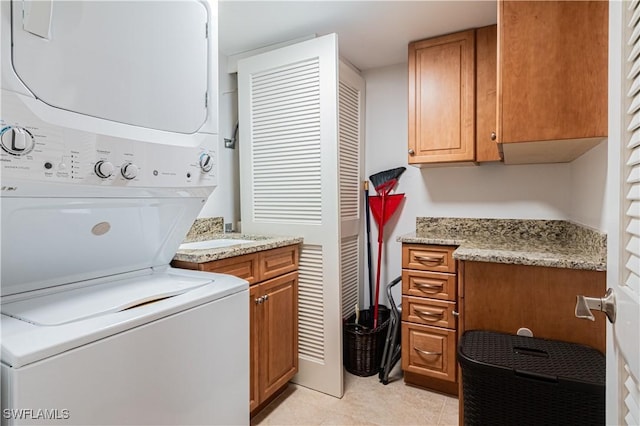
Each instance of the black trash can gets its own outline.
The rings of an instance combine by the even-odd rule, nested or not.
[[[572,343],[477,330],[464,332],[458,347],[458,359],[462,369],[464,421],[467,425],[605,425],[605,356],[598,351],[589,347]]]
[[[389,309],[383,305],[379,305],[378,318],[378,322],[377,327],[373,328],[373,309],[361,310],[358,324],[355,324],[356,315],[354,314],[345,320],[343,326],[343,363],[347,371],[355,375],[362,376],[370,376],[378,373],[380,369],[386,336],[390,320],[390,316]]]

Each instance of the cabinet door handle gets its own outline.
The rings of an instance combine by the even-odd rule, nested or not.
[[[266,293],[263,297],[263,301],[265,302],[269,299],[269,295],[267,294]]]
[[[415,260],[416,260],[423,263],[435,263],[439,264],[443,263],[444,259],[444,256],[416,256],[418,255],[414,256]]]
[[[420,317],[427,317],[423,319],[425,319],[429,321],[437,321],[443,318],[444,314],[444,311],[437,312],[427,311],[422,310],[414,308],[414,312]]]
[[[460,315],[459,312],[458,312],[455,310],[453,310],[452,313],[453,316],[458,317]]]
[[[257,304],[262,304],[264,301],[264,297],[262,296],[257,298],[256,297],[255,302]]]
[[[414,285],[420,289],[432,290],[428,292],[432,293],[436,293],[442,291],[444,283],[434,284],[429,284],[417,282],[414,281]]]
[[[414,155],[415,153],[416,152],[412,149],[409,149],[408,152],[409,155]]]
[[[490,137],[491,140],[494,141],[497,139],[497,135],[496,132],[491,132]]]
[[[442,355],[442,352],[437,352],[425,351],[414,347],[413,349],[419,353],[420,354],[428,356],[436,356]]]

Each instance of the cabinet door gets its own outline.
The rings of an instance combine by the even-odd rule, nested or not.
[[[453,313],[456,307],[456,302],[445,301],[420,297],[403,296],[402,301],[402,320],[414,323],[456,329],[456,320]]]
[[[406,269],[411,269],[438,272],[445,272],[456,273],[456,263],[452,255],[457,248],[453,246],[444,246],[415,244],[402,244],[402,267]]]
[[[298,251],[298,245],[291,245],[258,253],[259,275],[261,280],[267,280],[286,273],[294,271],[298,269],[298,260],[299,256]]]
[[[259,281],[258,276],[259,272],[258,267],[258,254],[249,254],[247,255],[237,256],[225,259],[200,264],[200,270],[220,273],[232,275],[247,280],[251,285]]]
[[[292,378],[298,370],[298,315],[297,310],[298,276],[297,272],[293,272],[265,282],[259,285],[265,301],[261,304],[260,331],[261,330],[259,379],[260,383],[260,399],[264,400]]]
[[[463,32],[411,43],[409,49],[409,164],[445,162],[475,161],[475,30]]]
[[[456,381],[456,331],[448,329],[415,324],[402,321],[402,370],[452,382]]]
[[[261,309],[261,304],[258,297],[261,297],[259,284],[250,287],[249,291],[250,335],[250,411],[253,412],[260,403],[260,395],[258,383],[258,364],[260,360],[259,353],[259,339],[261,319],[260,317]]]
[[[499,1],[498,22],[498,114],[499,126],[498,139],[501,143],[562,140],[599,137],[598,141],[607,134],[608,1]],[[555,149],[561,149],[559,143]]]
[[[476,157],[476,162],[500,161],[501,157],[496,140],[497,136],[497,99],[496,95],[497,85],[497,25],[492,25],[476,29]]]
[[[402,282],[403,294],[406,295],[452,301],[456,301],[456,275],[454,274],[403,269],[402,274]]]

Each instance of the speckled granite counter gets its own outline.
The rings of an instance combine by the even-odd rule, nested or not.
[[[230,239],[251,240],[251,242],[237,244],[224,247],[205,249],[192,249],[178,250],[173,260],[197,263],[203,263],[271,249],[296,244],[303,242],[303,237],[279,236],[271,236],[237,233],[222,233],[223,221],[219,218],[206,218],[204,219],[197,219],[186,237],[185,242],[193,242],[220,239]]]
[[[445,218],[416,218],[416,232],[398,237],[398,242],[460,246],[453,253],[454,258],[460,260],[541,266],[602,271],[606,270],[606,235],[598,232],[566,221],[552,220],[469,219]]]

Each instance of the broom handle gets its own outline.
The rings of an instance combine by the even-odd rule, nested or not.
[[[377,327],[378,319],[379,292],[380,284],[382,249],[383,241],[383,232],[385,220],[384,221],[385,215],[386,193],[382,192],[381,197],[381,217],[379,229],[378,240],[378,251],[377,266],[376,285],[376,289],[374,311],[374,323],[373,325],[374,329]]]
[[[373,308],[373,281],[372,258],[372,250],[370,238],[371,228],[370,221],[371,223],[370,215],[369,192],[369,181],[364,181],[365,202],[365,206],[366,214],[365,212],[366,224],[366,234],[367,256],[368,284],[369,308]]]

